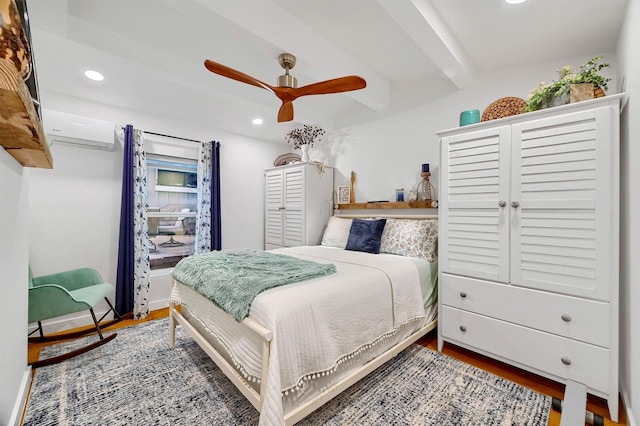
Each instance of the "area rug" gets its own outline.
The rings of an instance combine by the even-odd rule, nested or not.
[[[88,353],[58,364],[36,369],[23,425],[257,425],[259,414],[192,339],[179,327],[176,334],[176,348],[168,347],[168,319],[162,319],[118,330],[118,337],[111,342]],[[514,383],[418,345],[413,345],[299,423],[305,425],[547,425],[551,402],[550,398]],[[50,357],[86,343],[88,338],[44,348],[41,357]]]

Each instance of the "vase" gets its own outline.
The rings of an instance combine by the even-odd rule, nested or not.
[[[310,160],[308,150],[309,152],[310,145],[304,144],[306,145],[301,145],[300,148],[302,152],[301,158],[301,162],[309,162]]]

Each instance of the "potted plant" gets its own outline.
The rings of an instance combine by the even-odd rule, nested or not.
[[[609,63],[600,63],[602,56],[595,57],[583,65],[581,65],[577,74],[571,65],[566,65],[557,70],[559,77],[558,81],[554,81],[550,83],[541,83],[530,93],[525,111],[529,112],[545,108],[566,104],[570,101],[571,86],[579,84],[592,84],[594,89],[601,95],[599,96],[604,96],[604,92],[608,89],[607,84],[610,79],[602,76],[598,73],[604,68],[609,67]]]
[[[325,134],[325,131],[319,127],[308,125],[303,125],[303,127],[291,130],[287,133],[286,138],[288,143],[293,143],[294,149],[301,149],[302,153],[301,162],[309,162],[308,150],[316,141],[316,139]]]

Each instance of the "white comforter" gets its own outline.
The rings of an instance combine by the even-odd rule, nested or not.
[[[374,255],[320,246],[283,248],[274,251],[322,263],[334,263],[338,272],[333,275],[275,288],[261,293],[253,302],[249,316],[274,333],[270,354],[267,393],[260,416],[260,425],[283,424],[284,412],[281,394],[297,391],[316,375],[324,376],[338,370],[342,364],[355,355],[361,355],[381,341],[407,327],[418,330],[423,324],[425,312],[417,268],[413,260],[393,255]],[[204,302],[187,297],[188,287],[181,286],[172,292],[173,302],[188,305],[190,310],[220,342],[249,381],[257,381],[261,374],[261,341],[248,333],[232,318],[223,314],[203,318],[195,304]]]

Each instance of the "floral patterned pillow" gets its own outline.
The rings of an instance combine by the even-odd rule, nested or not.
[[[437,249],[438,223],[437,219],[390,219],[387,220],[381,239],[381,243],[380,252],[412,257],[424,258],[429,261],[437,260]]]

